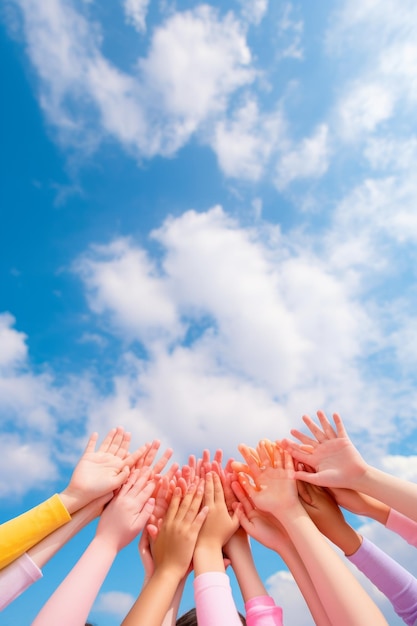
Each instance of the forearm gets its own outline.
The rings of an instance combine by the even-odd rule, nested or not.
[[[231,565],[236,576],[243,599],[245,603],[254,597],[267,595],[265,587],[259,575],[255,565],[250,547],[247,541],[245,546],[241,545],[240,546],[232,547],[228,550],[228,555],[231,561]]]
[[[222,550],[222,546],[216,542],[198,542],[195,549],[193,557],[193,564],[195,576],[208,572],[220,572],[224,574],[225,570]]]
[[[356,565],[378,588],[389,600],[397,614],[404,620],[407,625],[413,626],[417,620],[417,580],[397,562],[386,554],[370,541],[364,538],[362,545],[356,553],[347,558]]]
[[[27,553],[34,563],[41,569],[61,548],[83,528],[94,519],[98,516],[99,510],[96,506],[89,505],[78,511],[73,515],[70,521],[53,532],[27,551]]]
[[[161,626],[175,626],[177,618],[179,608],[183,592],[187,577],[185,576],[178,585],[173,598],[169,607],[166,614]]]
[[[214,624],[217,626],[242,626],[233,598],[229,579],[226,573],[217,571],[212,571],[201,574],[194,579],[194,587],[198,626],[211,626]]]
[[[410,544],[417,548],[417,522],[400,513],[392,508],[386,522],[386,527],[394,532],[395,532],[405,539]]]
[[[303,561],[297,551],[292,544],[288,544],[284,547],[280,546],[279,550],[276,550],[284,561],[292,574],[296,583],[300,590],[306,602],[314,621],[317,626],[332,626],[326,611]]]
[[[136,601],[123,621],[121,626],[141,626],[146,624],[146,626],[161,626],[165,621],[166,616],[172,605],[174,597],[181,582],[182,576],[173,570],[161,568],[156,570],[145,587],[144,587]]]
[[[371,623],[375,626],[386,625],[386,621],[377,607],[318,530],[300,504],[290,510],[278,511],[279,519],[286,529],[297,551],[301,555],[318,595],[322,602],[331,623],[341,626],[362,625],[366,626]],[[354,597],[356,602],[351,602]]]
[[[84,626],[92,606],[102,584],[117,554],[117,550],[108,543],[104,538],[96,536],[68,575],[52,595],[34,620],[32,626],[73,626]]]
[[[357,484],[353,487],[357,490],[373,497],[413,520],[417,523],[417,484],[405,480],[384,472],[368,465],[367,471],[357,480]]]
[[[59,496],[56,494],[39,505],[19,516],[5,523],[0,526],[0,568],[4,567],[23,554],[36,544],[58,528],[69,522],[71,517]]]
[[[30,586],[35,582],[42,577],[42,572],[27,554],[23,555],[7,566],[0,571],[0,610],[2,610],[7,606]]]

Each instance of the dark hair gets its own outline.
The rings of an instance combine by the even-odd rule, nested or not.
[[[198,626],[196,614],[196,610],[197,609],[193,608],[176,620],[176,626]],[[244,616],[239,613],[238,614],[243,625],[246,626],[246,620]]]

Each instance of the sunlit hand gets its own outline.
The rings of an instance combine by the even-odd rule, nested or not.
[[[125,432],[123,428],[119,427],[108,433],[98,450],[95,450],[98,436],[95,432],[90,438],[83,454],[75,468],[67,488],[60,494],[63,502],[71,514],[92,500],[116,490],[127,480],[132,466],[135,462],[137,453],[130,455],[128,451],[130,440],[130,433]]]
[[[296,478],[312,484],[330,487],[350,487],[365,474],[368,466],[350,440],[339,415],[333,414],[335,429],[321,410],[317,413],[321,426],[321,430],[308,416],[304,416],[303,420],[313,434],[315,438],[311,438],[297,430],[291,430],[291,434],[301,441],[301,445],[286,439],[281,442],[283,447],[290,452],[294,459],[311,466],[315,469],[315,473],[304,471],[296,471]]]
[[[144,528],[153,510],[155,502],[151,496],[154,489],[154,483],[149,480],[149,471],[144,473],[139,470],[134,470],[129,477],[128,481],[123,485],[117,494],[103,511],[97,527],[96,536],[105,538],[106,544],[112,544],[118,552],[133,540]]]

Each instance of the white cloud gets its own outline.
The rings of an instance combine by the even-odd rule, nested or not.
[[[30,59],[40,79],[40,101],[49,121],[55,126],[63,143],[93,149],[104,136],[113,137],[137,157],[150,157],[157,154],[172,155],[213,116],[223,112],[227,107],[230,96],[237,90],[253,81],[255,74],[251,66],[251,54],[246,42],[243,28],[231,13],[221,17],[212,7],[202,5],[192,10],[172,14],[165,22],[154,29],[147,57],[139,58],[135,73],[129,73],[117,67],[102,54],[100,27],[78,12],[71,3],[45,1],[40,5],[32,0],[15,0],[22,10]]]
[[[0,356],[0,369],[5,368],[14,368],[26,360],[27,356],[26,336],[24,333],[16,331],[13,327],[15,320],[9,313],[2,313],[0,316],[0,343],[1,347]]]
[[[132,24],[137,31],[141,33],[146,32],[146,18],[149,2],[149,0],[124,0],[123,5],[124,13],[125,11],[126,21],[130,24]]]
[[[266,15],[268,10],[269,0],[239,0],[242,7],[242,14],[243,18],[249,22],[257,25],[260,24]]]
[[[36,441],[34,439],[13,434],[1,433],[2,453],[0,457],[0,498],[11,498],[18,497],[30,490],[57,479],[57,468],[50,458],[50,451],[48,443]]]
[[[309,178],[319,178],[325,174],[328,168],[329,164],[330,151],[327,125],[321,124],[311,137],[303,139],[298,146],[287,151],[280,157],[276,170],[277,173],[276,180],[277,187],[282,190],[295,180]]]
[[[294,416],[323,407],[341,411],[351,430],[372,460],[386,444],[387,436],[395,436],[392,420],[395,400],[386,381],[380,381],[364,370],[362,361],[377,345],[378,333],[371,324],[366,310],[357,299],[358,281],[345,281],[345,273],[316,256],[294,232],[288,239],[275,229],[242,227],[218,206],[204,213],[189,211],[176,218],[169,218],[152,236],[159,244],[162,255],[157,263],[132,241],[102,246],[89,252],[89,273],[80,273],[86,284],[91,310],[111,319],[122,339],[141,343],[146,358],[126,354],[118,363],[112,392],[92,403],[89,413],[89,428],[100,430],[111,426],[115,414],[135,435],[137,444],[144,438],[159,437],[185,456],[195,447],[223,445],[231,454],[236,454],[236,443],[245,438],[253,442],[266,433],[277,437],[285,435]],[[146,295],[151,272],[152,291],[165,294],[150,307]],[[363,434],[363,414],[374,434],[371,444]],[[181,320],[181,334],[166,332],[176,328],[177,320]],[[166,311],[173,312],[166,322]],[[141,271],[146,257],[146,271]]]
[[[370,164],[373,169],[392,172],[403,171],[409,171],[414,168],[417,157],[417,136],[413,136],[405,138],[394,136],[373,137],[369,139],[365,147],[364,153]]]
[[[304,31],[304,23],[302,19],[294,19],[294,4],[287,2],[283,5],[282,16],[279,21],[278,26],[278,32],[281,38],[285,40],[286,44],[279,53],[279,58],[290,58],[298,60],[303,60],[304,56],[304,52],[302,43],[302,39]]]
[[[113,591],[106,592],[100,593],[94,605],[94,610],[110,614],[115,616],[121,619],[124,618],[131,608],[136,598],[125,592]]]
[[[164,334],[170,337],[177,335],[181,331],[175,306],[169,293],[170,287],[144,251],[132,245],[125,239],[114,240],[110,246],[96,246],[91,249],[90,253],[79,259],[75,266],[76,271],[82,276],[86,286],[92,310],[97,313],[112,311],[112,321],[125,332],[139,338],[149,338],[155,330],[159,332],[164,328]]]
[[[359,83],[351,87],[348,87],[338,106],[338,119],[336,122],[336,130],[341,134],[344,139],[351,140],[361,138],[367,134],[375,130],[380,123],[390,118],[393,112],[395,97],[389,89],[381,84],[375,83],[371,83],[363,84]]]
[[[221,169],[227,176],[257,181],[265,174],[265,168],[271,157],[283,141],[284,128],[283,114],[279,111],[273,114],[261,114],[257,102],[252,98],[248,98],[245,103],[231,115],[216,123],[213,137],[210,142],[218,158]]]
[[[411,456],[392,455],[382,458],[382,468],[387,472],[395,475],[409,481],[416,482],[417,480],[417,456]]]

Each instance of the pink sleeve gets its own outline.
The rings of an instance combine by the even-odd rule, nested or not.
[[[259,596],[251,599],[245,603],[246,616],[247,626],[283,626],[282,613],[282,608],[275,605],[275,603],[271,597],[267,595]]]
[[[413,626],[417,620],[417,580],[406,570],[399,564],[370,541],[364,537],[361,545],[358,550],[354,554],[347,557],[349,561],[353,562],[389,600],[396,612],[408,626]]]
[[[417,547],[417,522],[414,521],[395,510],[391,509],[386,523],[386,527],[394,532],[398,534],[402,537],[410,544]]]
[[[84,626],[89,613],[104,580],[116,556],[116,551],[96,536],[71,571],[45,604],[32,623],[32,626]]]
[[[196,577],[194,581],[194,590],[197,616],[198,626],[242,626],[233,598],[229,578],[227,574],[220,572],[207,572]]]
[[[0,571],[0,610],[2,610],[14,600],[32,584],[42,577],[42,572],[27,554],[24,554]]]

